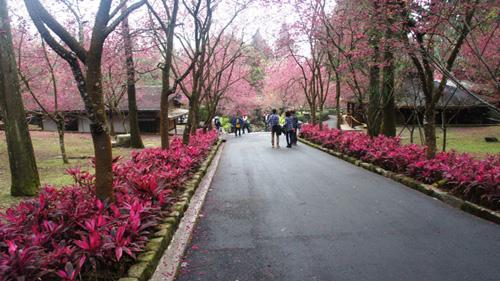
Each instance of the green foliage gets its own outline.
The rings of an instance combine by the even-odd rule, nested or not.
[[[306,123],[312,122],[311,121],[311,113],[307,111],[308,112],[297,112],[296,115],[299,120],[300,121]],[[334,115],[337,113],[329,113],[333,110],[329,109],[331,110],[326,110],[321,113],[317,113],[317,116],[318,120],[325,121],[329,119],[328,115]],[[333,111],[334,112],[335,112],[334,108]]]
[[[337,113],[336,108],[329,108],[331,109],[327,109],[328,114],[331,115],[336,115]]]
[[[231,119],[230,121],[229,117],[220,117],[221,124],[224,129],[226,132],[230,132],[231,128]]]
[[[198,120],[203,121],[207,120],[209,113],[207,108],[205,107],[200,107],[199,110],[198,116]]]

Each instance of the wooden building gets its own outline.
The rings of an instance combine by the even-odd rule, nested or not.
[[[140,132],[155,133],[159,132],[160,126],[160,108],[161,86],[141,86],[136,89],[137,94],[138,118]],[[108,126],[116,133],[124,133],[129,131],[128,108],[128,102],[126,93],[120,101],[116,111],[112,112],[108,109]],[[82,105],[81,108],[64,109],[64,113],[67,120],[65,128],[68,131],[74,131],[88,133],[90,132],[90,121],[87,117]],[[169,128],[176,131],[177,125],[185,119],[189,110],[182,108],[179,96],[172,95],[169,100]],[[49,118],[45,117],[38,122],[42,129],[46,131],[57,131],[56,124]]]

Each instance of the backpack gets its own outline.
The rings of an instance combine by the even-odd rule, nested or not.
[[[240,128],[241,126],[240,121],[238,118],[236,121],[236,128]]]
[[[273,129],[276,133],[279,137],[280,136],[282,132],[282,127],[278,124],[279,125],[275,125],[274,124]]]

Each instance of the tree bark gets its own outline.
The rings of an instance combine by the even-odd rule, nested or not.
[[[164,150],[169,148],[169,127],[168,120],[169,104],[168,99],[170,95],[170,86],[168,74],[163,68],[162,71],[162,89],[160,105],[160,128],[161,146]]]
[[[313,125],[316,125],[317,123],[317,114],[315,105],[314,105],[310,107],[311,111],[311,120]]]
[[[378,64],[379,58],[378,39],[373,39],[372,46],[374,53],[373,55],[369,73],[369,95],[368,118],[367,122],[368,128],[368,134],[373,137],[378,135],[380,131],[381,120],[380,115],[380,69]]]
[[[382,133],[386,136],[393,137],[396,135],[395,112],[394,86],[395,82],[394,83],[395,76],[394,71],[394,62],[392,50],[390,49],[391,47],[386,44],[384,52],[384,59],[385,63],[383,69],[382,97],[383,102],[382,115]],[[386,33],[387,34],[386,39],[391,38],[389,29]]]
[[[131,147],[136,148],[145,148],[141,138],[140,133],[138,118],[138,113],[136,97],[135,76],[135,68],[134,64],[132,48],[132,44],[128,20],[128,17],[124,17],[122,24],[122,34],[124,42],[124,48],[126,60],[127,82],[128,108],[129,109],[128,114],[130,134],[131,137],[130,140]],[[127,8],[126,4],[122,6],[122,13],[125,13]]]
[[[341,89],[340,78],[338,73],[336,72],[335,71],[336,87],[336,95],[335,100],[336,98],[336,113],[337,117],[336,128],[340,130],[341,128],[342,118],[340,101]]]
[[[320,106],[319,109],[319,128],[321,132],[323,129],[323,117],[322,119],[323,113],[323,106]]]
[[[64,124],[65,126],[63,117],[62,119],[57,119],[57,128],[59,140],[59,143],[61,154],[63,161],[64,164],[69,164],[69,163],[65,148],[64,135],[64,129],[65,131]]]
[[[436,137],[435,114],[435,106],[430,104],[429,103],[426,107],[424,115],[425,120],[424,121],[424,129],[425,143],[427,147],[427,151],[426,155],[428,159],[431,159],[435,157],[437,148],[436,143]]]
[[[190,100],[189,105],[190,109],[189,109],[187,122],[183,133],[183,142],[184,144],[188,144],[189,142],[190,136],[193,120],[194,116],[193,118],[194,113],[193,106],[194,106],[192,102]]]
[[[22,101],[19,85],[16,62],[14,57],[10,21],[7,6],[5,0],[0,0],[0,110],[5,122],[5,129],[11,176],[11,194],[14,196],[32,196],[38,194],[40,183],[31,138],[28,129],[24,107]]]
[[[101,53],[88,56],[87,61],[86,83],[87,87],[87,92],[91,97],[94,103],[95,112],[95,116],[99,123],[91,123],[91,133],[93,141],[95,156],[95,170],[96,180],[95,184],[96,194],[99,199],[104,200],[114,201],[114,195],[112,183],[113,182],[112,161],[112,154],[111,139],[106,127],[106,113],[103,99],[101,75]]]

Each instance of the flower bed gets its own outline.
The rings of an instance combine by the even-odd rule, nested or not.
[[[459,154],[455,152],[439,152],[434,159],[427,160],[425,156],[426,148],[415,144],[401,145],[399,138],[390,138],[383,136],[371,138],[364,133],[325,128],[321,132],[317,126],[303,125],[301,132],[301,137],[322,146],[379,166],[387,170],[409,176],[428,184],[439,183],[439,187],[448,191],[455,195],[467,200],[495,210],[500,210],[500,155],[490,156],[482,160],[476,159],[465,153]]]
[[[217,139],[215,131],[205,134],[199,133],[192,137],[189,145],[183,145],[180,139],[174,139],[168,151],[157,148],[133,152],[131,160],[120,162],[117,158],[113,166],[114,178],[115,202],[107,204],[97,199],[93,187],[94,175],[76,168],[67,170],[75,179],[75,184],[57,189],[50,186],[45,187],[36,199],[23,202],[0,215],[0,280],[109,280],[118,279],[133,261],[138,253],[142,252],[154,227],[166,214],[169,209],[176,200],[176,196],[207,154]]]

